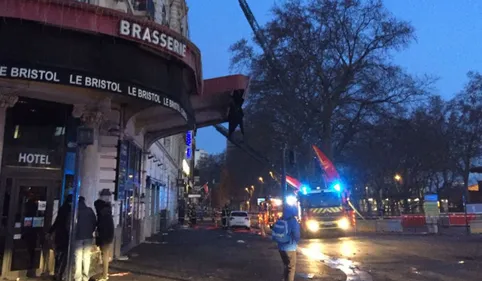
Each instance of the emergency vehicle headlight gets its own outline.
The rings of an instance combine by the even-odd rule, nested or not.
[[[296,205],[297,200],[295,196],[289,195],[291,196],[287,196],[286,199],[286,201],[287,205],[294,206]]]
[[[315,220],[309,220],[306,222],[306,226],[309,231],[314,232],[315,232],[319,230],[319,223]]]
[[[338,227],[344,230],[346,230],[350,228],[350,222],[347,218],[343,218],[337,221]]]

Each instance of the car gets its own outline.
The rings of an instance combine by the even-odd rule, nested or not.
[[[244,211],[232,211],[230,215],[230,219],[229,222],[230,227],[243,227],[247,229],[249,229],[251,228],[251,224],[250,219],[248,212]]]

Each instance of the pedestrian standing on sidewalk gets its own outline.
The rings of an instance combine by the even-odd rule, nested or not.
[[[72,195],[68,195],[63,205],[59,208],[56,219],[51,227],[48,232],[48,239],[52,241],[52,234],[55,254],[55,259],[54,280],[63,280],[66,267],[67,263],[67,259],[69,238],[69,223],[70,219],[69,218],[71,213]]]
[[[300,239],[300,226],[296,218],[298,211],[295,206],[285,206],[282,217],[273,225],[272,234],[272,239],[278,243],[278,247],[282,261],[284,265],[284,281],[294,281],[296,266],[296,252],[298,243]]]
[[[114,222],[112,214],[112,207],[110,202],[111,196],[111,192],[107,189],[103,189],[100,194],[100,199],[96,200],[94,203],[97,215],[97,230],[96,245],[101,249],[103,267],[102,276],[99,281],[103,281],[108,280],[108,275],[110,258],[112,253],[112,245],[114,238]]]
[[[180,226],[183,226],[185,222],[185,201],[181,200],[180,200],[178,208],[178,222]]]
[[[228,229],[229,227],[229,220],[230,212],[228,204],[226,203],[222,210],[222,215],[221,213],[222,218],[222,222],[223,228]]]
[[[92,209],[86,205],[84,197],[80,196],[79,198],[78,209],[77,223],[75,241],[75,250],[74,254],[75,258],[75,270],[74,281],[89,281],[90,277],[89,273],[91,260],[91,256],[94,245],[94,233],[96,229],[97,221],[96,215]]]

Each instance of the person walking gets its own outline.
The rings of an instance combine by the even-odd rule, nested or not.
[[[101,198],[94,202],[94,206],[96,210],[97,216],[97,230],[96,245],[101,249],[103,267],[102,276],[98,281],[103,281],[108,280],[108,275],[110,258],[112,253],[112,244],[114,240],[114,222],[112,214],[112,207],[110,202],[111,194],[108,189],[103,189],[100,194]]]
[[[229,217],[230,213],[228,204],[226,203],[222,210],[222,215],[221,213],[222,218],[222,222],[223,228],[228,229],[229,225]]]
[[[279,251],[284,267],[284,281],[294,281],[296,266],[296,252],[298,243],[300,239],[300,226],[296,218],[298,210],[295,206],[285,206],[282,217],[273,225],[272,234],[272,239],[277,242]]]
[[[74,281],[89,281],[90,277],[89,273],[90,269],[91,258],[94,242],[94,233],[96,229],[97,221],[96,215],[92,209],[86,205],[84,197],[80,196],[78,204],[78,211],[76,232],[74,250],[75,268]]]
[[[68,248],[69,238],[69,217],[71,213],[72,201],[72,195],[68,195],[64,204],[60,207],[58,211],[57,216],[53,224],[50,228],[47,234],[49,240],[53,240],[55,255],[54,280],[62,280],[66,277],[64,276],[67,263]]]

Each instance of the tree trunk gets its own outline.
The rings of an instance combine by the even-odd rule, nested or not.
[[[333,113],[333,109],[331,104],[328,100],[323,108],[323,118],[322,137],[321,141],[322,141],[321,147],[327,158],[333,161],[333,155],[332,132],[332,126],[331,121]]]

